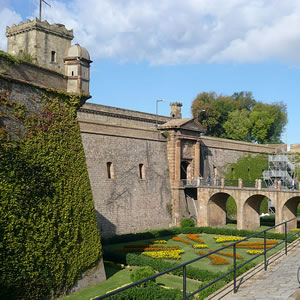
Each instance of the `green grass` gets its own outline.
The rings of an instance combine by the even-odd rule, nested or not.
[[[127,283],[131,283],[130,276],[131,271],[135,267],[127,267],[123,269],[118,265],[113,263],[105,262],[105,269],[107,277],[107,281],[103,282],[91,287],[83,289],[77,292],[59,299],[64,300],[88,300],[104,294],[120,287]],[[183,289],[183,284],[182,277],[166,274],[159,277],[156,281],[159,285],[163,287],[163,286],[176,289]],[[192,292],[199,288],[200,282],[192,279],[187,279],[187,291]]]
[[[118,266],[114,264],[109,264],[105,263],[105,270],[108,280],[93,286],[79,291],[66,297],[60,298],[66,300],[68,299],[73,300],[87,300],[103,294],[107,292],[117,288],[127,283],[131,283],[130,276],[130,269],[122,269]]]

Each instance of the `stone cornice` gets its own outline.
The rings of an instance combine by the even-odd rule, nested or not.
[[[80,108],[79,111],[79,112],[91,114],[107,116],[116,118],[123,119],[138,121],[149,123],[158,124],[163,124],[166,122],[159,120],[155,119],[155,117],[152,119],[148,118],[144,118],[135,116],[131,116],[127,114],[120,114],[112,112],[103,111],[84,108]]]

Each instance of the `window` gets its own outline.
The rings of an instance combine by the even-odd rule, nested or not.
[[[74,76],[74,72],[73,70],[71,76]]]
[[[108,179],[113,179],[114,177],[114,173],[113,166],[112,162],[107,162],[107,175]]]
[[[144,164],[139,164],[139,179],[145,179],[145,169]]]
[[[51,62],[56,62],[56,52],[55,51],[51,51]]]

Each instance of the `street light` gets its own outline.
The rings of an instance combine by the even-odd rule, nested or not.
[[[158,125],[158,103],[160,102],[164,102],[167,100],[163,99],[158,99],[160,100],[156,100],[156,128]]]

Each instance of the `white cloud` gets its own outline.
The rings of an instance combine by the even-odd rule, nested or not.
[[[21,20],[21,16],[14,11],[9,9],[10,8],[4,8],[0,10],[0,49],[7,51],[7,40],[5,36],[6,26],[10,26],[15,23],[19,23]],[[3,4],[1,0],[0,2],[0,6],[7,2],[8,1],[2,1],[4,2]]]
[[[152,64],[178,64],[212,62],[256,62],[274,59],[295,63],[300,63],[299,47],[300,43],[300,1],[290,0],[179,0],[106,0],[52,0],[50,9],[45,6],[45,15],[48,21],[66,24],[67,28],[74,28],[75,38],[74,42],[78,42],[89,50],[93,59],[116,59],[120,61],[146,61]],[[0,15],[0,25],[4,23]]]

